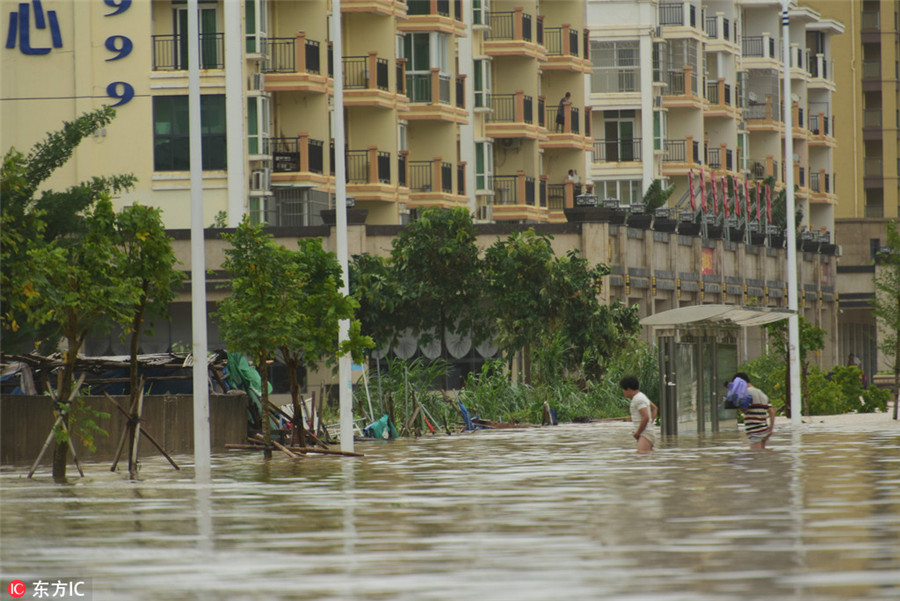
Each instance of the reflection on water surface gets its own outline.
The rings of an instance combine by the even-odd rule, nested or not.
[[[87,465],[87,477],[58,487],[44,471],[27,481],[25,467],[2,472],[2,578],[92,578],[94,600],[389,600],[393,601],[611,599],[686,600],[805,599],[900,599],[900,426],[883,416],[848,425],[810,424],[793,433],[784,425],[771,441],[772,453],[752,453],[738,434],[671,439],[649,456],[636,455],[628,424],[565,425],[553,428],[498,431],[408,441],[357,443],[365,458],[312,457],[296,462],[278,457],[265,464],[260,456],[236,452],[214,458],[212,484],[196,487],[189,470],[174,472],[162,458],[145,460],[139,482],[109,472],[106,464]]]

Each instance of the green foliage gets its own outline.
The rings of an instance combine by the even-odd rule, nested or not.
[[[135,179],[132,175],[96,177],[60,192],[45,190],[38,194],[39,187],[62,165],[71,157],[80,141],[111,121],[115,114],[111,108],[105,107],[66,123],[60,131],[53,132],[31,149],[27,156],[12,148],[5,153],[0,171],[0,190],[2,221],[0,228],[0,258],[3,268],[0,278],[0,320],[2,348],[6,352],[30,351],[35,343],[48,342],[53,346],[59,335],[56,321],[46,315],[47,305],[41,302],[37,293],[33,257],[51,254],[53,250],[81,246],[88,227],[86,222],[96,201],[133,186]]]
[[[227,228],[228,218],[227,211],[220,211],[215,214],[213,224],[210,226],[215,229],[223,229]]]
[[[886,226],[886,249],[878,254],[875,281],[876,292],[872,305],[879,329],[879,350],[887,357],[892,359],[892,370],[894,374],[893,388],[896,395],[900,389],[900,231],[897,220],[890,220]],[[895,403],[893,418],[897,419],[898,415],[897,403]]]
[[[350,266],[350,292],[359,304],[358,314],[363,332],[371,337],[379,349],[387,346],[394,342],[397,336],[405,327],[405,312],[398,310],[402,303],[392,264],[388,258],[365,253],[353,256]]]
[[[96,451],[95,441],[98,435],[109,437],[109,433],[98,425],[99,421],[110,419],[110,414],[93,408],[86,401],[83,395],[79,394],[68,409],[68,424],[67,429],[63,429],[62,424],[58,425],[55,431],[55,438],[59,443],[67,444],[70,438],[74,438],[80,441],[85,448],[92,452]]]
[[[645,205],[645,210],[652,215],[655,210],[665,206],[677,186],[673,184],[663,189],[662,181],[658,179],[654,179],[648,187],[643,196],[643,202]]]
[[[784,358],[778,354],[770,353],[761,356],[740,366],[740,371],[743,371],[749,375],[754,386],[765,392],[776,409],[782,408],[786,401],[785,379],[786,365]]]
[[[380,369],[368,373],[369,382],[368,386],[375,415],[368,418],[375,420],[385,413],[389,414],[402,432],[415,410],[417,400],[438,423],[432,424],[435,428],[456,422],[458,411],[443,399],[442,395],[434,390],[434,385],[443,379],[447,372],[447,364],[441,360],[426,362],[418,358],[410,361],[394,360],[382,363]],[[354,403],[359,414],[369,415],[368,401],[365,397],[365,389],[362,385],[354,387]]]

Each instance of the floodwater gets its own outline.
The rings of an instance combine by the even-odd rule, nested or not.
[[[70,485],[55,485],[45,470],[26,480],[27,468],[5,468],[0,476],[3,587],[14,577],[25,582],[69,577],[87,580],[95,600],[300,600],[481,601],[628,600],[679,601],[900,599],[900,426],[883,415],[858,424],[779,425],[768,452],[751,452],[738,433],[664,440],[653,454],[636,455],[628,423],[585,424],[431,437],[409,441],[356,443],[364,458],[318,456],[296,461],[277,456],[266,463],[258,453],[238,452],[214,456],[211,484],[196,486],[189,466],[177,473],[161,458],[146,458],[138,481],[108,471],[108,464],[87,464],[85,479],[70,465]]]

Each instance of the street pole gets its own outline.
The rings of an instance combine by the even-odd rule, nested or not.
[[[791,82],[790,31],[789,30],[789,8],[790,0],[782,0],[782,37],[783,81],[784,163],[786,202],[786,218],[788,307],[792,313],[788,320],[789,338],[789,367],[790,377],[791,419],[793,427],[802,424],[802,403],[800,377],[800,359],[798,296],[797,257],[793,160]]]
[[[344,123],[341,5],[340,0],[332,0],[332,33],[333,53],[334,127],[335,187],[336,233],[337,255],[342,271],[342,282],[341,293],[345,296],[349,296],[349,284],[346,177]],[[353,434],[352,399],[352,372],[351,357],[343,354],[339,359],[339,376],[340,443],[342,452],[353,452],[354,447]],[[342,319],[339,323],[339,344],[349,340],[349,319]]]
[[[210,437],[207,346],[205,257],[203,217],[201,115],[199,65],[199,25],[198,0],[188,0],[188,76],[190,180],[191,224],[191,270],[193,413],[195,476],[198,481],[208,481],[210,476]]]

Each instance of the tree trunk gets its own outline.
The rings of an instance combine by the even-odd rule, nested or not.
[[[272,441],[270,419],[268,387],[268,366],[265,353],[259,353],[257,366],[261,379],[261,425],[265,447],[264,452],[265,459],[272,458]]]
[[[130,364],[129,368],[130,388],[130,406],[135,406],[139,395],[138,386],[139,386],[137,357],[140,335],[140,329],[143,323],[144,303],[141,302],[132,322],[132,333],[130,343]]]
[[[294,429],[298,436],[300,447],[306,447],[306,429],[303,414],[302,400],[300,396],[300,387],[297,375],[299,359],[292,353],[283,350],[283,356],[288,371],[290,391],[293,408],[293,423]]]
[[[75,363],[80,343],[77,339],[69,338],[63,372],[58,386],[56,410],[63,416],[62,422],[71,436],[71,431],[68,427],[69,423],[69,411],[71,407],[68,401],[72,391],[74,379]],[[61,441],[57,436],[53,454],[52,475],[55,482],[66,482],[67,460],[69,446],[67,441]]]

